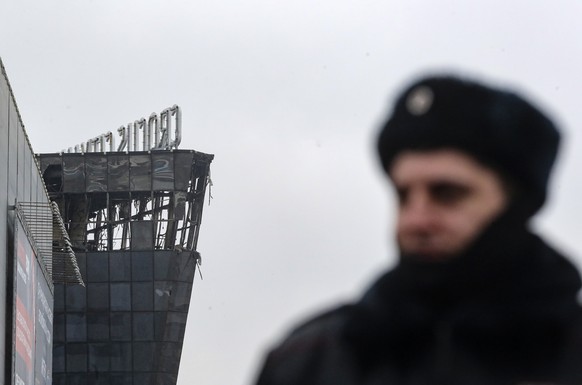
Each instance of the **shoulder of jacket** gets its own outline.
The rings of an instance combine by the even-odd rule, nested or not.
[[[274,355],[302,352],[315,352],[323,349],[327,346],[337,343],[340,337],[344,323],[348,316],[353,305],[343,305],[323,312],[315,316],[293,328],[289,334],[283,340],[278,347],[273,350]]]

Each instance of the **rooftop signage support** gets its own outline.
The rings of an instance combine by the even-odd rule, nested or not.
[[[164,109],[160,114],[152,113],[147,120],[142,118],[117,129],[118,137],[122,138],[120,143],[116,148],[114,134],[110,131],[90,139],[86,142],[71,147],[61,152],[74,153],[99,152],[121,152],[177,149],[181,141],[181,111],[179,106],[175,105],[171,107]]]

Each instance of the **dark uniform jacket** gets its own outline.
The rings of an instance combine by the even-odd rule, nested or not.
[[[359,302],[334,309],[300,326],[279,346],[269,353],[256,385],[380,385],[457,385],[519,385],[582,384],[582,313],[576,299],[581,284],[578,272],[566,259],[509,215],[504,215],[486,230],[468,251],[446,263],[423,263],[410,256],[403,256],[398,265],[375,282]]]

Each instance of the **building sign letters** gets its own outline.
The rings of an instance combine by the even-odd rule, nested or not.
[[[110,131],[88,140],[88,141],[69,148],[62,152],[74,153],[97,152],[121,152],[177,149],[181,141],[181,111],[178,105],[163,110],[160,114],[152,113],[147,120],[142,118],[117,129],[117,136]],[[120,137],[120,142],[118,146],[115,145],[115,136]]]

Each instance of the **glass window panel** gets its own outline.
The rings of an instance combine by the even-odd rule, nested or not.
[[[53,372],[52,381],[52,385],[67,385],[67,378],[66,374],[60,373],[56,373],[54,370]]]
[[[91,341],[102,341],[109,340],[109,314],[101,312],[99,313],[87,313],[87,327],[88,339]]]
[[[185,251],[178,254],[174,255],[175,264],[177,265],[174,270],[176,274],[172,277],[174,280],[191,283],[193,281],[196,270],[196,259],[200,257],[198,253],[194,251],[194,252]]]
[[[182,342],[184,335],[186,325],[187,313],[171,312],[155,312],[155,339],[158,341],[165,341]]]
[[[127,341],[131,340],[131,313],[127,312],[111,312],[110,315],[110,333],[112,341]]]
[[[54,314],[53,323],[53,334],[54,342],[64,342],[65,340],[66,335],[65,331],[66,321],[65,314],[60,313],[56,313]]]
[[[129,155],[125,154],[108,154],[108,181],[109,191],[129,191]]]
[[[181,343],[173,342],[162,342],[161,345],[161,354],[159,354],[158,363],[158,370],[162,372],[174,373],[178,372],[179,365],[182,346]]]
[[[65,285],[61,284],[54,284],[54,311],[56,312],[65,310]]]
[[[86,154],[85,157],[87,192],[107,192],[107,174],[108,170],[107,165],[107,158],[104,154],[101,153],[97,154]]]
[[[168,281],[156,281],[154,284],[154,309],[157,311],[168,311],[169,309],[170,299],[173,293],[173,283]]]
[[[155,352],[155,348],[156,344],[153,342],[133,342],[133,354],[134,358],[133,363],[134,371],[152,371],[155,366],[154,362]]]
[[[84,313],[68,313],[66,316],[66,337],[67,341],[86,341],[86,319]]]
[[[154,341],[154,312],[133,312],[133,341]]]
[[[152,180],[151,161],[150,155],[130,155],[130,177],[131,191],[151,191],[152,184]]]
[[[90,311],[105,311],[109,310],[109,283],[87,283],[87,309]]]
[[[192,282],[195,273],[197,253],[187,251],[178,253],[174,251],[156,251],[154,255],[155,269],[155,280],[167,280],[188,282]]]
[[[153,250],[153,221],[136,221],[131,223],[131,250]]]
[[[153,190],[156,191],[164,190],[167,191],[174,191],[174,170],[173,153],[152,153],[153,171]]]
[[[67,379],[68,385],[88,385],[87,382],[87,375],[86,373],[80,374],[81,373],[78,373],[74,374],[67,374]]]
[[[125,374],[114,373],[110,374],[110,384],[113,385],[133,385],[133,376],[129,373]]]
[[[89,363],[89,371],[94,371],[101,372],[110,370],[110,353],[109,344],[99,343],[88,343]]]
[[[153,282],[136,282],[132,283],[132,311],[151,311],[154,309],[153,288]]]
[[[131,302],[130,283],[111,283],[111,311],[127,311],[131,310]]]
[[[101,372],[94,372],[92,373],[88,373],[87,376],[87,380],[86,384],[89,385],[110,385],[110,374],[106,372],[105,373]]]
[[[87,349],[86,344],[67,344],[66,349],[66,372],[87,372]]]
[[[131,281],[131,252],[109,252],[110,258],[110,281]]]
[[[187,191],[189,186],[189,182],[192,174],[193,153],[189,151],[187,152],[174,152],[175,160],[174,167],[175,165],[175,189],[182,191]]]
[[[66,308],[68,312],[75,311],[84,311],[86,308],[86,287],[79,285],[67,285],[66,288]]]
[[[176,384],[177,382],[177,371],[174,373],[157,373],[156,378],[159,384]]]
[[[170,280],[174,278],[175,272],[174,273],[175,265],[171,262],[172,258],[172,254],[175,252],[156,251],[154,254],[154,280]]]
[[[132,343],[111,343],[111,371],[126,372],[130,372],[132,369]],[[127,378],[131,378],[130,374],[126,374],[121,377]]]
[[[79,155],[73,155],[63,154],[63,192],[67,193],[71,192],[81,193],[85,192],[86,185],[85,176],[85,168],[84,157]]]
[[[145,385],[157,385],[156,382],[156,374],[152,373],[134,373],[134,384]]]
[[[151,281],[153,278],[153,251],[147,252],[132,252],[132,281]]]
[[[189,307],[192,287],[192,284],[183,282],[175,282],[174,289],[172,301],[173,301],[172,306],[169,310],[187,312]]]
[[[109,280],[108,253],[104,252],[99,253],[87,253],[87,282],[105,282]]]
[[[53,372],[54,374],[58,373],[65,372],[65,345],[60,343],[55,343],[53,346]],[[53,379],[54,382],[54,376]]]
[[[57,168],[61,168],[62,157],[60,156],[54,156],[42,154],[40,156],[40,163],[41,173],[45,174],[45,172],[49,166],[54,165],[56,169]]]

